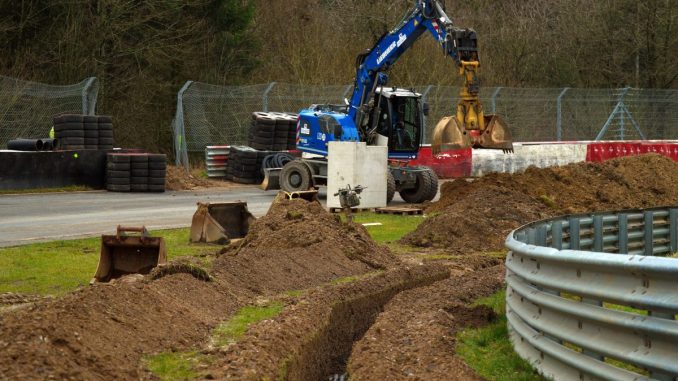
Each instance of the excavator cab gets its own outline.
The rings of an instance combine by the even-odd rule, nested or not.
[[[380,140],[388,145],[389,159],[409,159],[416,158],[421,143],[423,123],[423,114],[424,108],[421,102],[421,95],[411,90],[395,88],[378,88],[375,93],[374,108],[369,121],[370,125],[376,131],[378,141]]]

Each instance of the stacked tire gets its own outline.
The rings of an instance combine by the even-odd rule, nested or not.
[[[296,127],[298,115],[273,112],[269,113],[261,112],[255,112],[252,116],[252,121],[248,137],[248,144],[253,148],[259,150],[279,151],[292,150],[296,149]]]
[[[148,154],[148,192],[165,192],[167,157],[163,154]]]
[[[96,120],[98,132],[98,145],[100,150],[112,150],[114,146],[113,127],[112,120],[112,116],[96,116],[97,120]]]
[[[131,159],[130,155],[122,154],[107,154],[106,188],[108,191],[119,192],[130,192],[131,188]]]
[[[135,192],[144,192],[148,191],[149,173],[149,158],[147,154],[131,154],[130,157],[131,166],[130,179],[130,191]]]
[[[85,149],[85,142],[84,119],[82,115],[70,114],[62,114],[54,117],[53,120],[55,136],[59,144],[59,148],[65,150],[80,150]]]
[[[58,149],[65,150],[112,150],[114,146],[112,119],[110,116],[96,116],[72,114],[60,114],[53,117],[53,122],[55,133],[55,138],[59,144]]]
[[[83,118],[84,140],[84,149],[99,149],[99,138],[98,117],[96,116],[85,115]]]
[[[226,178],[234,182],[244,184],[257,184],[263,181],[260,168],[264,157],[263,152],[269,153],[266,151],[259,151],[251,147],[243,146],[231,146],[229,150],[229,158],[226,173]]]
[[[107,155],[107,190],[118,192],[165,192],[166,170],[166,155],[162,154],[133,154],[125,153],[115,154],[116,153]]]

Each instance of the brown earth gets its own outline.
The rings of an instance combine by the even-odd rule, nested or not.
[[[351,380],[438,380],[452,381],[483,380],[459,358],[455,355],[456,333],[465,328],[484,326],[495,318],[495,314],[490,308],[483,306],[472,308],[468,307],[475,299],[492,294],[503,287],[504,268],[501,261],[485,258],[487,263],[467,272],[454,271],[450,278],[435,283],[429,286],[404,291],[393,298],[386,306],[375,322],[361,339],[355,343],[348,364],[348,370]]]
[[[353,276],[395,267],[399,262],[387,249],[374,243],[362,226],[341,223],[316,203],[294,200],[274,205],[268,214],[257,221],[248,237],[214,260],[210,269],[213,282],[196,279],[195,274],[169,274],[158,270],[148,277],[130,276],[110,284],[97,284],[57,299],[40,301],[14,310],[0,313],[0,380],[26,380],[47,379],[70,380],[137,380],[148,376],[141,360],[144,355],[199,347],[206,342],[212,328],[220,322],[226,320],[240,307],[253,302],[256,297],[282,291],[315,287],[342,277]],[[190,268],[175,265],[175,269]]]
[[[142,355],[163,351],[185,349],[207,337],[211,328],[243,303],[216,283],[200,281],[187,274],[176,274],[154,281],[118,282],[111,285],[101,284],[74,292],[62,298],[44,302],[0,315],[0,380],[128,380],[139,379]]]
[[[217,187],[228,187],[233,185],[232,183],[202,178],[200,175],[201,169],[195,169],[187,172],[184,168],[168,165],[167,165],[165,186],[166,190],[176,191],[179,190],[194,190]]]
[[[281,291],[307,288],[339,278],[362,274],[395,266],[400,262],[385,247],[378,245],[373,241],[363,226],[358,224],[346,224],[340,221],[336,215],[329,214],[319,203],[296,199],[294,200],[283,200],[273,204],[266,215],[255,222],[244,240],[223,250],[223,254],[214,263],[215,276],[230,283],[250,290],[256,293]]]
[[[211,379],[255,380],[319,380],[328,379],[330,375],[343,372],[353,341],[364,333],[372,323],[386,302],[398,293],[408,289],[423,286],[448,277],[450,272],[437,265],[421,265],[408,268],[404,267],[387,271],[348,283],[314,289],[289,306],[277,317],[257,324],[250,328],[245,336],[224,351],[218,359],[212,362],[210,368],[203,377]]]
[[[531,221],[566,214],[672,205],[678,205],[678,163],[661,155],[652,154],[616,159],[601,163],[580,163],[559,167],[541,169],[532,167],[520,174],[490,174],[473,181],[458,180],[442,184],[440,201],[428,205],[426,211],[434,216],[429,218],[414,231],[401,239],[401,243],[425,247],[432,246],[443,247],[448,251],[460,253],[501,250],[506,235],[512,230]]]

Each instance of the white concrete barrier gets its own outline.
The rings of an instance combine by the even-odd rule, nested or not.
[[[361,202],[359,208],[374,208],[386,206],[387,164],[388,148],[384,146],[369,146],[361,142],[330,142],[328,148],[328,171],[327,208],[337,208],[341,207],[339,199],[335,194],[340,188],[345,188],[348,184],[352,187],[359,185],[367,188],[360,194]]]

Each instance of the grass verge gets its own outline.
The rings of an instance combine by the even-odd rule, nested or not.
[[[194,351],[187,352],[169,352],[147,357],[145,361],[147,368],[162,381],[173,381],[197,379],[200,375],[196,368],[200,364],[208,361],[208,356],[200,354]]]
[[[94,189],[86,186],[77,185],[68,186],[57,188],[46,188],[24,189],[4,190],[0,190],[0,195],[13,194],[19,194],[42,193],[54,193],[69,192],[90,191]]]
[[[263,320],[269,319],[277,315],[282,311],[283,307],[282,303],[278,302],[272,302],[263,306],[247,306],[240,309],[232,318],[227,321],[222,323],[215,328],[212,333],[212,343],[218,347],[224,347],[237,341],[247,330],[250,325]]]
[[[359,223],[382,223],[378,226],[367,226],[365,227],[375,241],[379,243],[387,243],[396,241],[406,234],[416,229],[425,219],[421,216],[407,216],[383,214],[379,214],[372,212],[354,213],[354,222]],[[345,220],[343,213],[341,213],[342,220]]]
[[[57,241],[5,248],[0,248],[0,293],[10,292],[30,294],[49,295],[62,295],[88,283],[95,273],[98,262],[100,247],[100,237],[63,241]],[[184,256],[198,256],[217,251],[217,246],[206,244],[193,244],[189,242],[189,228],[150,232],[154,236],[160,236],[165,239],[168,252],[168,259]]]
[[[484,327],[477,329],[468,329],[461,332],[457,335],[457,345],[456,350],[459,356],[480,375],[490,381],[541,381],[546,379],[541,376],[524,360],[514,351],[509,339],[505,309],[505,291],[501,291],[491,296],[478,300],[475,305],[486,305],[494,309],[498,316],[496,321]]]

